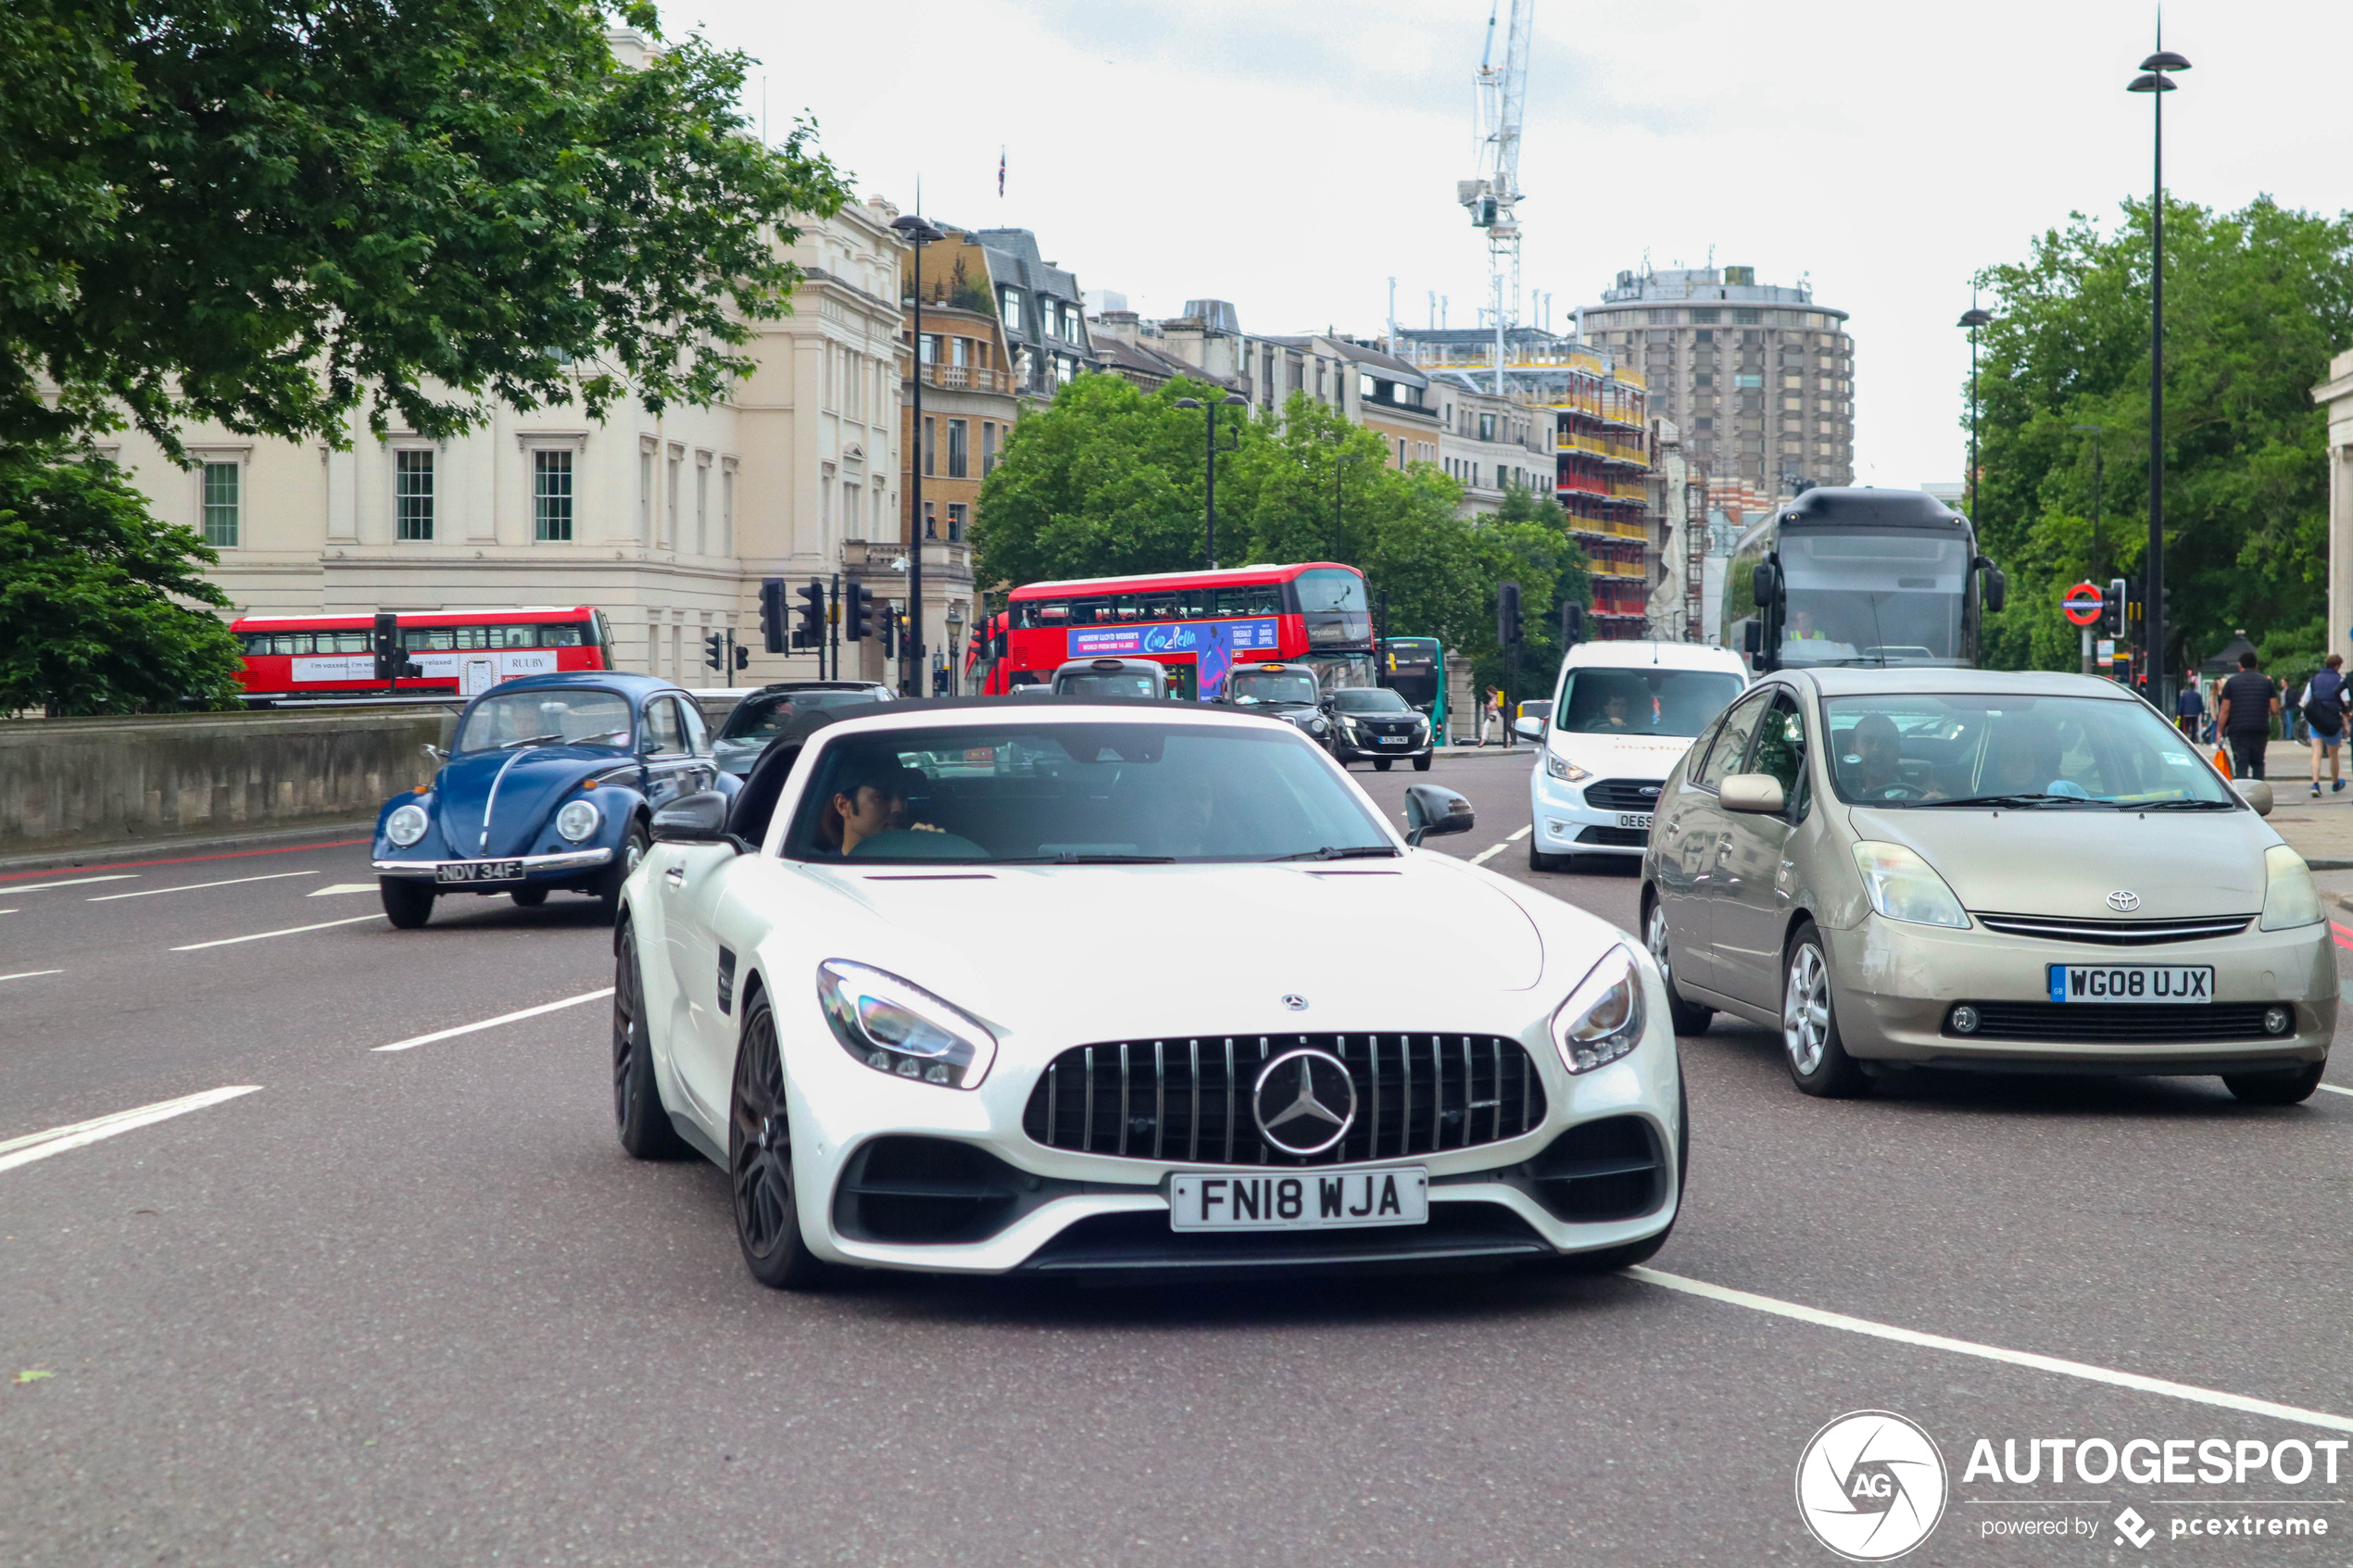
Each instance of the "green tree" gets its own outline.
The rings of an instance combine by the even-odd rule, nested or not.
[[[0,713],[36,707],[54,717],[233,705],[241,666],[237,643],[219,619],[197,606],[226,607],[226,597],[200,571],[219,558],[190,530],[157,521],[110,461],[92,455],[67,460],[52,451],[44,461],[0,462]]]
[[[2280,664],[2317,661],[2327,573],[2325,420],[2309,396],[2331,355],[2353,341],[2353,214],[2333,219],[2282,207],[2264,196],[2234,214],[2168,202],[2165,480],[2168,667],[2211,653],[2242,627]],[[2080,214],[2035,239],[2026,260],[1988,270],[1979,282],[1994,294],[1994,323],[1982,332],[1981,546],[2009,575],[2009,606],[1987,621],[1987,662],[1998,667],[2075,668],[2079,634],[2057,611],[2065,586],[2083,577],[2138,573],[2146,540],[2149,207],[2128,202],[2122,225],[2105,230]],[[2092,441],[2101,443],[2106,469],[2097,559],[2091,522]]]

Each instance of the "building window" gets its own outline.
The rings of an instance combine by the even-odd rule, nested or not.
[[[718,549],[722,555],[733,555],[733,528],[736,471],[734,460],[729,458],[723,465],[721,474],[721,532]]]
[[[993,471],[997,459],[997,425],[992,421],[982,421],[982,473],[984,478]]]
[[[1495,416],[1491,413],[1480,413],[1478,417],[1478,439],[1484,442],[1492,442],[1495,438]]]
[[[1735,324],[1756,324],[1762,320],[1762,312],[1755,308],[1734,308],[1732,312],[1732,320]]]
[[[924,420],[921,448],[923,472],[926,476],[932,476],[936,471],[936,429],[937,420],[927,417]]]
[[[968,477],[969,459],[968,444],[968,424],[966,420],[951,419],[948,422],[949,447],[948,456],[948,477],[962,479]]]
[[[1061,307],[1062,326],[1061,337],[1075,344],[1083,341],[1082,336],[1079,311],[1076,306],[1065,305]]]
[[[434,453],[429,450],[395,450],[395,487],[396,539],[405,541],[431,541],[434,536]]]
[[[948,507],[949,525],[949,541],[961,542],[964,540],[968,515],[968,506],[964,503],[950,503]]]
[[[1692,312],[1691,319],[1693,324],[1715,324],[1720,320],[1720,310],[1714,308],[1694,308]],[[1710,334],[1704,332],[1697,334],[1700,341],[1708,341]]]
[[[697,470],[695,548],[698,554],[709,553],[709,498],[711,470],[710,453],[698,454]]]
[[[966,367],[971,363],[970,355],[970,340],[960,336],[950,340],[950,364],[954,367]]]
[[[1003,325],[1009,333],[1020,333],[1023,329],[1020,294],[1013,288],[1000,289],[1000,314]]]
[[[1075,379],[1077,369],[1076,360],[1065,356],[1057,356],[1055,359],[1056,377],[1059,383],[1067,384]]]
[[[923,538],[926,540],[933,540],[937,538],[936,508],[937,504],[927,499],[924,504],[924,517]]]
[[[209,546],[233,547],[240,544],[241,507],[241,466],[235,462],[211,462],[204,464],[202,481],[202,512],[204,538]]]
[[[844,538],[863,539],[862,520],[860,500],[862,489],[855,481],[847,481],[842,485],[843,511],[842,521]]]
[[[573,453],[565,450],[541,450],[534,452],[534,490],[535,538],[540,542],[570,542],[573,538]],[[651,459],[649,454],[641,459],[642,483],[649,483]],[[645,501],[641,493],[641,517]]]
[[[650,446],[641,448],[637,501],[636,537],[639,542],[647,542],[651,536],[651,515],[654,465],[654,457]]]
[[[665,508],[663,540],[665,545],[674,547],[678,541],[680,516],[680,473],[683,458],[682,449],[673,446],[668,456],[664,498]]]
[[[925,333],[918,337],[918,362],[926,365],[938,363],[935,346],[937,341],[934,334]]]

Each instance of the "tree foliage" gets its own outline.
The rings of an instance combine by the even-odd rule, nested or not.
[[[2327,564],[2325,418],[2310,398],[2331,355],[2353,342],[2353,214],[2332,219],[2281,207],[2266,196],[2229,215],[2174,201],[2166,206],[2165,561],[2169,668],[2211,654],[2242,627],[2281,665],[2317,655],[2322,640]],[[2081,578],[2139,573],[2147,533],[2150,207],[2128,202],[2123,224],[2107,231],[2079,214],[2036,239],[2026,260],[1991,269],[1979,281],[1995,295],[1994,325],[1982,331],[1981,546],[2009,575],[2009,606],[1988,620],[1988,662],[2002,667],[2075,668],[2079,634],[2057,611],[2064,588]],[[2095,559],[2091,501],[2094,442],[2104,458],[2099,552]]]
[[[1494,588],[1498,581],[1519,581],[1529,607],[1529,629],[1553,648],[1542,610],[1566,592],[1591,603],[1583,559],[1557,504],[1515,491],[1496,519],[1460,519],[1461,486],[1431,464],[1390,469],[1384,439],[1297,393],[1280,415],[1227,416],[1239,447],[1218,457],[1217,546],[1220,562],[1333,560],[1360,568],[1394,635],[1436,635],[1450,651],[1495,658]],[[1114,375],[1084,375],[1062,389],[1052,406],[1014,425],[1000,461],[985,483],[974,532],[976,579],[991,588],[1038,581],[1200,569],[1205,562],[1205,431],[1203,412],[1174,407],[1179,396],[1211,401],[1224,390],[1179,380],[1148,395]]]
[[[191,530],[157,521],[110,461],[91,455],[69,459],[55,452],[0,463],[0,713],[38,707],[52,717],[234,706],[241,665],[237,643],[220,621],[199,606],[226,607],[227,599],[200,571],[219,558]]]

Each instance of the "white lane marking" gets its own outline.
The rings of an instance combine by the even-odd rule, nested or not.
[[[272,873],[198,884],[92,897],[87,901],[110,901],[182,891],[196,890],[263,881],[320,874],[318,871],[300,871],[282,873]]]
[[[1668,1289],[1817,1325],[1919,1347],[1943,1350],[2130,1389],[2327,1429],[2353,1432],[2353,1417],[2301,1408],[2035,1353],[2021,1351],[1908,1329],[1810,1307],[1637,1265],[1624,1271],[1630,1277]]]
[[[1499,854],[1509,846],[1512,840],[1506,839],[1470,858],[1469,863],[1476,865],[1483,864],[1488,860]]]
[[[191,951],[309,932],[384,918],[381,914],[370,914],[281,930],[175,947],[170,950],[177,952]]]
[[[137,873],[114,873],[110,874],[10,886],[5,890],[9,897],[22,892],[44,890],[120,880],[134,879]]]
[[[611,997],[615,988],[609,986],[598,990],[512,1012],[476,1022],[451,1028],[371,1048],[376,1052],[401,1051]]]
[[[0,975],[0,981],[44,976],[64,972],[60,968],[44,971],[27,972]]]
[[[0,1144],[0,1173],[132,1130],[258,1091],[261,1085],[233,1085],[219,1088],[13,1139]]]
[[[2318,1086],[2324,1091],[2337,1093],[2343,1095],[2353,1096],[2353,1089],[2324,1083]]]
[[[376,884],[338,884],[311,890],[307,897],[317,897],[365,893],[372,894],[380,891]]]
[[[1528,835],[1532,831],[1532,823],[1517,830],[1511,834],[1504,842],[1508,843],[1515,842]]]

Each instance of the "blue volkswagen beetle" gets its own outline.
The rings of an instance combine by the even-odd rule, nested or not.
[[[372,854],[384,907],[394,925],[410,929],[427,923],[436,897],[447,893],[507,894],[524,908],[543,904],[551,891],[571,890],[598,897],[609,914],[618,909],[622,884],[645,854],[652,811],[679,797],[714,788],[732,795],[741,781],[717,771],[704,718],[690,695],[665,680],[612,672],[573,672],[525,677],[502,683],[468,704],[433,784],[388,800],[380,814]]]

